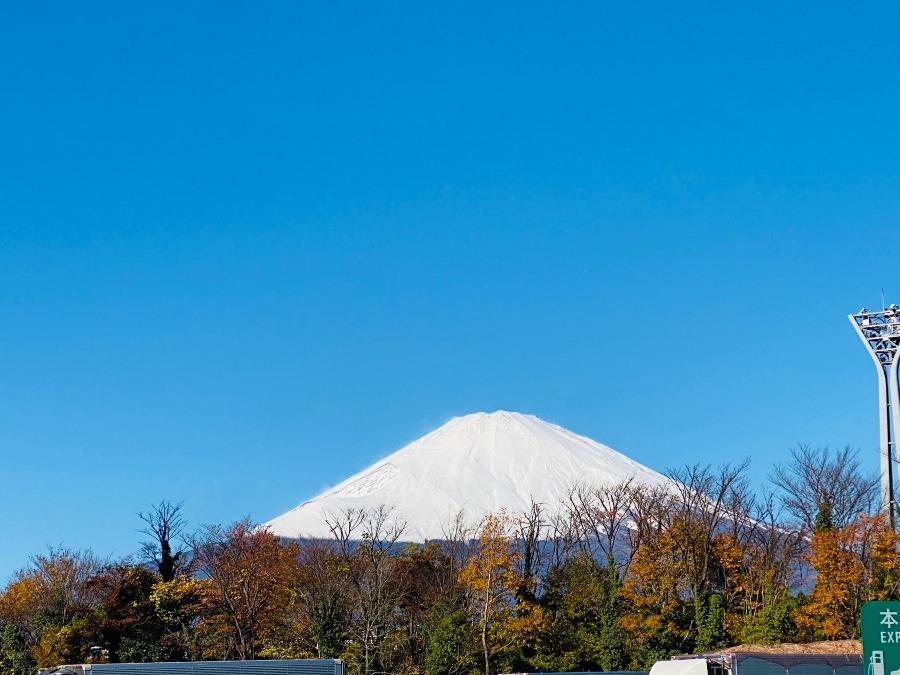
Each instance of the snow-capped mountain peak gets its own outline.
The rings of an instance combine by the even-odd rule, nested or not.
[[[328,490],[264,524],[276,535],[291,538],[330,538],[332,534],[326,521],[350,509],[371,509],[383,505],[393,507],[393,516],[405,525],[403,540],[418,541],[441,538],[456,516],[462,511],[473,524],[487,512],[505,510],[512,515],[526,512],[532,500],[543,504],[548,514],[558,512],[574,484],[611,485],[630,479],[639,484],[662,485],[668,479],[613,449],[531,415],[504,411],[459,416]]]

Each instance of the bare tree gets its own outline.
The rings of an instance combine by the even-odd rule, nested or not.
[[[749,464],[748,460],[737,466],[726,464],[715,470],[708,466],[695,465],[666,471],[675,486],[675,495],[667,501],[667,507],[660,512],[662,529],[666,531],[680,558],[684,562],[688,585],[694,599],[702,601],[714,588],[713,568],[715,564],[714,537],[732,524],[728,506],[743,499],[735,494],[745,492],[747,488],[744,475]]]
[[[559,569],[569,558],[577,548],[579,539],[578,529],[570,513],[559,511],[551,516],[547,525],[548,535],[547,566],[547,574]]]
[[[515,539],[520,550],[519,569],[522,584],[518,590],[522,597],[535,598],[537,591],[537,578],[543,567],[544,553],[543,549],[544,535],[547,525],[542,505],[531,499],[529,509],[520,516],[514,523],[515,533]]]
[[[602,560],[608,565],[614,565],[622,575],[626,572],[636,550],[636,531],[633,525],[635,518],[634,509],[637,489],[630,479],[613,485],[595,487],[579,484],[571,489],[569,495],[569,509],[578,536],[578,544],[595,560]]]
[[[769,594],[777,595],[791,592],[798,582],[802,573],[801,556],[804,538],[798,529],[784,526],[775,496],[768,492],[764,492],[762,498],[755,503],[751,527],[747,529],[746,539],[749,552],[746,568],[748,582],[745,591],[745,616],[753,606],[762,606],[775,600]]]
[[[355,621],[356,637],[363,649],[363,675],[368,675],[376,669],[378,653],[391,625],[392,614],[404,590],[393,573],[396,560],[391,553],[400,540],[407,524],[395,518],[393,507],[380,505],[370,510],[349,508],[340,514],[326,516],[326,523],[332,531],[341,557],[347,571]]]
[[[139,546],[142,558],[155,565],[163,581],[172,581],[178,574],[187,572],[189,567],[189,556],[184,548],[173,549],[173,543],[183,535],[187,524],[182,512],[183,502],[173,503],[164,500],[152,506],[148,512],[138,512],[138,517],[147,525],[139,531],[152,538],[152,541],[144,542]]]
[[[44,611],[61,625],[67,623],[72,616],[80,612],[87,612],[97,601],[96,591],[90,583],[91,579],[101,571],[105,562],[94,555],[91,550],[72,550],[61,546],[49,547],[47,554],[32,557],[33,575],[39,583],[40,594],[46,604]]]
[[[800,445],[790,451],[791,457],[787,462],[776,465],[769,479],[781,492],[781,499],[785,509],[809,532],[813,531],[816,517],[827,502],[832,510],[831,516],[835,526],[842,527],[849,524],[858,513],[871,513],[877,499],[879,476],[873,473],[865,472],[861,466],[857,450],[849,446],[834,452],[827,447],[814,449],[807,445]]]
[[[460,510],[450,519],[448,524],[442,526],[442,539],[438,542],[441,549],[448,558],[448,567],[444,576],[442,591],[446,592],[456,586],[459,572],[470,555],[475,528],[467,520],[465,510]]]

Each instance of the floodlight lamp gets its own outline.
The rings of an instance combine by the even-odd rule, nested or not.
[[[864,307],[856,314],[849,315],[850,321],[874,362],[878,377],[881,468],[881,507],[893,526],[895,499],[894,463],[897,457],[897,438],[900,433],[900,385],[898,381],[898,368],[900,361],[900,307],[892,303],[887,310],[868,312]]]

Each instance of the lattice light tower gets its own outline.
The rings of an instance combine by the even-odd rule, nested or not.
[[[881,467],[881,499],[882,511],[888,514],[892,526],[894,525],[895,497],[894,462],[897,457],[897,443],[900,432],[900,382],[897,377],[900,364],[900,306],[893,304],[881,311],[870,312],[863,308],[858,313],[849,315],[850,320],[874,361],[878,374]]]

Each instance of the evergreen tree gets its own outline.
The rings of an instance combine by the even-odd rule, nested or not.
[[[475,649],[469,628],[468,619],[464,610],[440,607],[436,607],[434,613],[429,619],[428,634],[424,668],[426,675],[457,675],[471,671],[477,662]]]
[[[740,637],[741,643],[767,645],[796,641],[798,638],[796,625],[793,616],[798,606],[798,599],[786,592],[776,593],[770,587],[767,591],[766,596],[769,600],[758,610],[747,617],[741,629]]]
[[[308,609],[309,629],[315,640],[317,653],[319,658],[338,658],[343,650],[345,629],[344,620],[344,613],[340,605],[340,597],[335,589],[314,599]]]
[[[0,671],[6,675],[32,675],[36,669],[36,664],[21,633],[15,624],[8,623],[3,626],[2,634],[0,634]]]
[[[710,651],[724,645],[725,641],[723,608],[721,596],[713,593],[695,602],[695,610],[697,629],[696,652],[702,652]]]
[[[823,490],[817,513],[816,514],[814,524],[814,532],[823,532],[833,530],[835,526],[833,516],[833,504],[828,490]]]
[[[609,554],[601,585],[602,592],[599,612],[600,664],[604,671],[623,670],[627,664],[625,647],[626,641],[620,624],[622,600],[620,592],[621,588],[621,583],[616,562]]]

